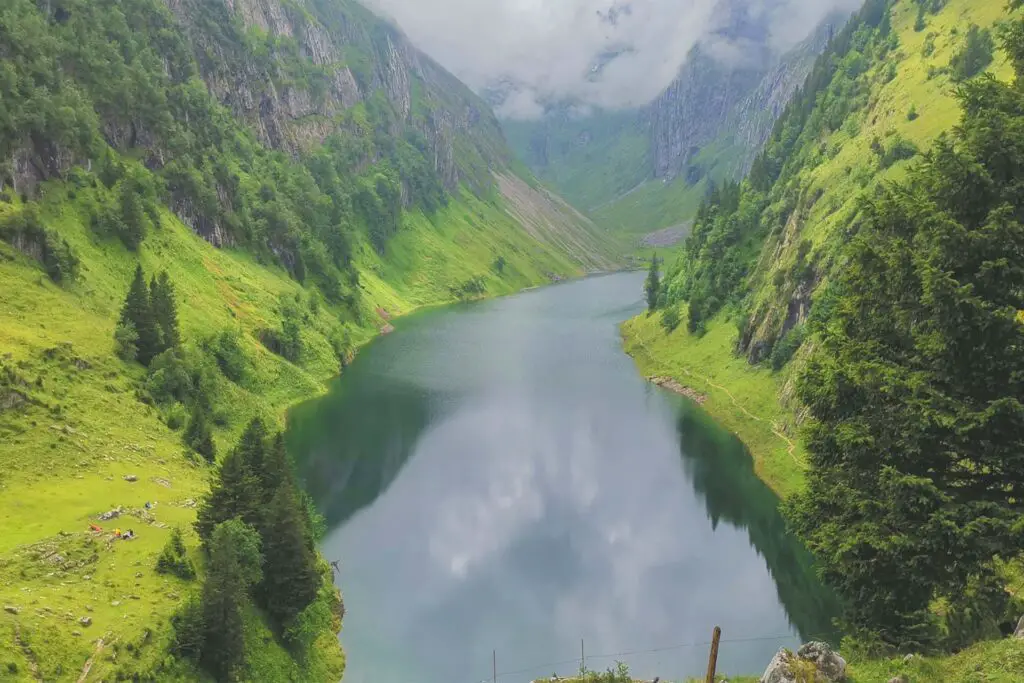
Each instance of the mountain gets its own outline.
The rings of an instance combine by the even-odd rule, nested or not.
[[[189,602],[212,577],[239,590],[213,635],[245,651],[237,672],[244,680],[339,680],[345,663],[336,638],[344,607],[329,580],[297,618],[283,623],[284,608],[264,612],[265,595],[235,571],[245,557],[202,553],[192,524],[217,472],[206,459],[233,451],[240,432],[256,416],[276,432],[287,407],[321,393],[361,345],[418,306],[498,294],[617,265],[615,249],[603,232],[540,184],[513,158],[490,107],[391,27],[352,0],[13,0],[0,4],[0,436],[0,513],[7,529],[0,539],[0,659],[4,680],[203,680],[224,662],[212,650],[195,657],[203,603]],[[316,531],[316,515],[295,508],[296,490],[272,499],[292,526],[284,541]],[[197,579],[155,571],[161,547],[185,567],[170,532],[182,528],[185,554],[201,570]],[[286,547],[260,522],[266,546]],[[128,543],[113,534],[115,528],[135,530]],[[300,552],[275,559],[286,564],[306,557]],[[329,579],[330,569],[320,558],[317,571]]]
[[[645,371],[710,394],[705,407],[739,433],[754,454],[758,473],[787,500],[783,508],[845,604],[842,627],[874,643],[870,650],[885,658],[912,646],[946,653],[993,648],[1019,618],[1020,605],[1012,600],[1021,550],[1014,526],[1019,519],[1017,456],[1024,430],[1002,424],[1003,416],[1022,414],[1019,350],[1024,336],[1020,282],[1024,240],[1020,228],[1021,128],[1024,26],[1018,3],[966,0],[926,3],[909,0],[870,0],[832,40],[782,114],[744,181],[719,185],[701,202],[691,234],[663,276],[656,309],[624,326],[627,347]],[[952,659],[934,661],[925,679],[964,680]],[[1018,680],[1020,666],[978,665],[995,679]],[[896,659],[861,669],[897,674]]]
[[[765,23],[768,10],[754,16],[749,5],[731,0],[718,3],[712,32],[694,47],[674,80],[655,101],[641,109],[626,111],[593,111],[568,104],[554,105],[540,121],[506,121],[502,122],[514,150],[538,176],[603,225],[631,235],[641,235],[691,219],[709,181],[741,178],[760,150],[786,103],[808,74],[815,59],[847,17],[841,13],[831,15],[799,44],[779,55],[772,47]]]

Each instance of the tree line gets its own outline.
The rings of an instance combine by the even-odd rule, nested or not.
[[[194,660],[218,680],[229,680],[239,677],[245,658],[244,622],[252,605],[262,610],[286,644],[298,640],[303,613],[314,603],[325,584],[326,571],[315,549],[316,528],[305,498],[294,477],[282,434],[270,434],[262,421],[256,418],[247,427],[236,445],[224,458],[210,492],[201,505],[195,526],[207,561],[204,583],[197,597],[185,604],[175,618],[174,653]],[[167,567],[179,567],[177,549],[165,550]]]
[[[1016,82],[1007,84],[985,75],[960,86],[963,119],[950,135],[942,137],[905,183],[885,187],[862,203],[863,219],[838,279],[832,315],[820,332],[820,342],[798,383],[799,396],[814,418],[806,434],[811,464],[808,489],[788,506],[789,519],[817,556],[826,578],[845,597],[847,627],[884,645],[909,649],[960,648],[982,637],[997,636],[1022,609],[1004,588],[1001,563],[1024,552],[1024,275],[1024,197],[1019,190],[1024,173],[1024,19],[1014,18],[1001,35],[1003,46],[1016,68]],[[944,604],[942,619],[932,608]]]
[[[797,395],[810,413],[805,435],[810,461],[807,490],[785,504],[786,518],[816,556],[824,577],[843,600],[843,630],[877,650],[955,650],[1006,630],[1024,605],[1005,590],[1006,565],[1024,552],[1024,280],[1024,46],[1024,19],[1013,15],[996,33],[1015,70],[1015,82],[1004,83],[983,72],[992,61],[993,39],[988,31],[969,26],[947,69],[956,86],[963,113],[961,123],[910,166],[907,179],[866,193],[848,230],[835,238],[828,282],[815,296],[809,320],[781,336],[763,357],[780,369],[806,340],[812,339],[810,359],[797,376]],[[745,182],[713,188],[701,207],[682,256],[660,283],[653,264],[646,291],[650,309],[689,303],[689,332],[700,334],[706,320],[731,304],[741,315],[741,341],[747,325],[751,268],[766,239],[779,231],[799,204],[799,173],[819,158],[822,136],[843,128],[858,132],[848,115],[861,109],[871,90],[863,75],[895,46],[888,0],[871,0],[835,38],[785,112]],[[813,285],[817,265],[809,243],[800,243],[794,266],[777,272],[775,286]],[[888,146],[874,145],[878,169],[917,153],[897,138]],[[919,0],[921,23],[944,3]],[[1010,11],[1018,11],[1024,1],[1012,0]]]

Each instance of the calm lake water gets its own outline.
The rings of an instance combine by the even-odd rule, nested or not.
[[[347,683],[474,683],[491,679],[494,650],[500,681],[515,683],[578,670],[582,638],[588,668],[603,670],[622,659],[636,676],[676,679],[703,674],[711,631],[717,623],[723,630],[719,671],[760,674],[778,648],[829,633],[835,604],[817,581],[804,551],[787,535],[773,494],[756,478],[745,447],[685,400],[647,384],[621,349],[617,324],[642,310],[642,274],[630,273],[591,278],[495,300],[427,312],[397,321],[398,331],[367,347],[325,398],[298,407],[290,416],[289,443],[312,495],[328,519],[330,530],[322,545],[326,558],[342,562],[338,579],[347,609],[341,639],[348,655]]]

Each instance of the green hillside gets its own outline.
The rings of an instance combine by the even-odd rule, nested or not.
[[[628,192],[649,178],[651,165],[649,127],[642,113],[634,111],[601,111],[579,116],[564,111],[550,114],[540,121],[505,121],[502,125],[512,148],[518,151],[524,162],[547,184],[554,188],[574,206],[585,212],[591,212],[613,197],[618,197]]]
[[[624,325],[625,344],[647,375],[670,376],[709,395],[706,408],[749,444],[761,475],[786,499],[786,514],[818,558],[825,577],[846,602],[842,626],[852,638],[843,648],[854,656],[854,680],[882,680],[901,672],[913,680],[1015,680],[1023,676],[1019,641],[994,641],[1017,623],[1020,543],[1017,535],[1020,429],[1019,353],[1021,334],[1019,195],[1021,16],[1001,1],[870,0],[831,44],[777,125],[746,181],[717,187],[700,206],[692,233],[664,279],[657,310]],[[900,666],[895,652],[955,653],[979,641],[962,655]]]
[[[242,457],[247,475],[266,478],[271,456],[246,462],[239,436],[254,417],[278,431],[286,408],[321,392],[363,343],[416,307],[507,292],[616,265],[613,246],[601,231],[529,178],[518,178],[497,122],[484,103],[363,8],[348,0],[297,2],[111,0],[13,1],[0,8],[0,458],[0,680],[198,680],[229,667],[244,681],[337,681],[345,665],[336,637],[344,611],[325,560],[316,558],[317,594],[298,598],[298,616],[269,600],[263,584],[244,578],[248,537],[236,529],[206,537],[209,557],[192,528],[212,481],[230,474],[208,463],[203,433],[210,428],[218,460]],[[154,359],[143,356],[143,328],[121,310],[137,267],[147,281],[165,273],[176,302],[180,344],[166,333]],[[289,536],[311,553],[319,522],[288,477],[279,477],[281,494],[272,503],[303,530]],[[220,625],[194,621],[211,603],[189,601],[213,581],[243,580]],[[198,577],[185,579],[155,570],[177,527]],[[258,515],[253,521],[266,565],[291,561],[305,551],[275,551],[273,525]],[[217,659],[230,648],[207,645],[213,637],[240,639],[241,660]],[[129,542],[115,536],[114,530],[136,532]]]

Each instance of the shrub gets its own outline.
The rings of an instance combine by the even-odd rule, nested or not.
[[[919,115],[915,105],[912,104],[907,114],[907,121],[914,121],[919,118]]]
[[[176,527],[171,531],[171,535],[158,557],[156,564],[156,572],[164,574],[171,574],[185,580],[193,580],[196,575],[195,567],[187,555],[182,533],[180,529]]]
[[[773,370],[778,371],[782,369],[792,358],[803,343],[805,336],[805,326],[802,324],[790,329],[774,346],[770,358],[770,362]]]
[[[681,321],[678,309],[674,306],[669,306],[664,311],[662,315],[661,323],[667,334],[673,332],[679,325]]]
[[[984,71],[993,61],[995,47],[991,32],[976,25],[972,24],[969,29],[963,47],[952,58],[949,66],[954,80],[961,81],[970,79]]]
[[[213,356],[220,370],[228,379],[237,384],[244,380],[248,372],[249,362],[245,354],[241,341],[241,334],[236,330],[225,330],[215,337],[210,345]]]
[[[205,642],[205,619],[203,610],[200,600],[194,596],[186,601],[178,612],[171,617],[171,622],[173,630],[173,639],[171,645],[171,652],[176,656],[193,660],[198,660],[201,655]]]
[[[138,333],[131,322],[127,321],[119,323],[116,327],[114,335],[115,343],[115,352],[118,357],[126,362],[132,362],[136,360],[138,352],[137,346],[138,340]]]

